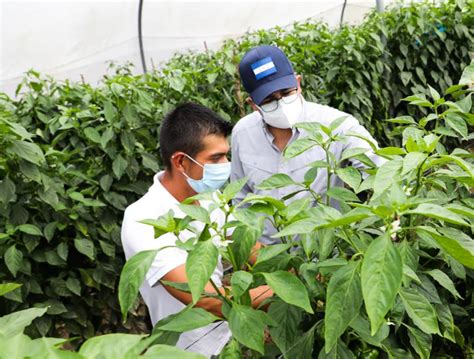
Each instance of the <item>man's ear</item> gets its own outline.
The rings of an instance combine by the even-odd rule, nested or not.
[[[247,104],[249,104],[254,111],[259,111],[258,107],[257,106],[253,101],[251,98],[252,97],[247,97],[246,100],[245,100]]]
[[[173,173],[176,169],[176,171],[183,172],[184,170],[183,163],[184,157],[185,157],[183,153],[179,152],[175,152],[171,157],[170,160]]]
[[[298,85],[297,90],[298,94],[301,94],[302,90],[301,88],[301,84],[302,76],[298,74],[295,76],[297,81],[297,87]]]

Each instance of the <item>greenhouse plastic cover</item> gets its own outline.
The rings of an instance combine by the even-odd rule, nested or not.
[[[51,75],[58,79],[68,79],[96,84],[107,71],[111,60],[120,64],[130,62],[134,64],[134,73],[143,72],[140,57],[138,35],[138,15],[139,1],[17,1],[1,0],[0,29],[1,33],[0,52],[0,90],[12,96],[26,71],[33,68],[39,72]],[[148,68],[157,68],[177,52],[214,50],[226,39],[239,37],[248,31],[271,28],[277,26],[290,26],[294,22],[312,18],[326,22],[332,27],[339,26],[344,0],[283,1],[162,1],[143,0],[142,29],[145,57]],[[376,6],[376,0],[362,1],[347,0],[344,13],[344,23],[355,24],[360,23],[365,14]],[[385,0],[385,5],[391,1]]]

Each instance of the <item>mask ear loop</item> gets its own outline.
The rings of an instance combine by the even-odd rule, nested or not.
[[[204,166],[198,162],[190,156],[187,154],[183,152],[183,153],[185,156],[196,164],[203,168],[204,170]],[[192,178],[187,174],[183,171],[184,172],[180,172],[188,179],[190,179],[195,180]],[[173,159],[175,156],[174,154],[171,158]]]
[[[185,153],[184,154],[185,156],[192,161],[201,167],[203,168],[205,167],[190,156]]]

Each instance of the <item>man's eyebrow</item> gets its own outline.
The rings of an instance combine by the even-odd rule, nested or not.
[[[284,93],[291,92],[297,90],[297,88],[285,88],[287,89],[282,89],[277,92],[279,93]],[[262,102],[271,101],[275,99],[276,94],[271,94],[271,95],[265,98]]]
[[[209,156],[211,157],[221,157],[227,155],[227,152],[217,152],[219,153],[214,153]]]

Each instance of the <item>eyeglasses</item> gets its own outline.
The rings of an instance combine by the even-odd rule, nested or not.
[[[277,110],[278,108],[279,103],[280,99],[283,103],[288,104],[290,104],[294,102],[298,99],[298,94],[296,89],[292,89],[292,90],[286,92],[282,94],[280,98],[264,103],[259,106],[262,111],[265,112],[272,112]]]

